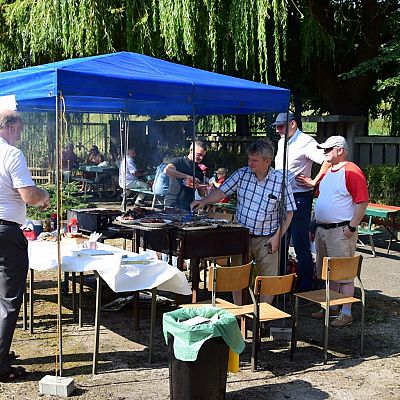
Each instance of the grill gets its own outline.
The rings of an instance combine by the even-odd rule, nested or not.
[[[92,232],[95,231],[100,232],[107,229],[115,218],[121,214],[121,210],[107,209],[75,209],[77,217],[80,230]]]

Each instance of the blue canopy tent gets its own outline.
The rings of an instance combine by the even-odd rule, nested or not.
[[[48,111],[55,110],[55,97],[61,93],[64,99],[66,108],[69,112],[124,113],[138,115],[194,115],[221,114],[243,114],[277,112],[285,112],[288,108],[290,96],[289,90],[172,63],[136,53],[122,52],[110,54],[69,60],[0,73],[0,96],[15,95],[18,111]]]
[[[184,115],[199,116],[213,114],[242,114],[287,112],[289,106],[290,94],[289,90],[176,64],[136,53],[122,52],[62,61],[18,70],[0,73],[0,101],[3,96],[14,97],[18,111],[52,111],[56,113],[56,153],[57,157],[58,229],[60,229],[61,191],[61,159],[62,115],[63,111],[83,113],[117,113],[121,115]],[[60,376],[62,374],[62,341],[60,332],[59,355]],[[61,330],[61,298],[59,297],[58,322]],[[58,245],[58,265],[61,266],[61,253]],[[61,268],[59,268],[58,282],[60,295]]]

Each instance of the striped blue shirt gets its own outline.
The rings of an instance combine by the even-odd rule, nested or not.
[[[236,192],[237,194],[237,203],[236,218],[239,223],[250,229],[250,234],[267,236],[274,233],[278,230],[280,209],[283,204],[288,212],[296,210],[295,202],[290,184],[286,188],[286,197],[285,202],[282,202],[281,195],[281,189],[283,178],[283,174],[270,167],[268,173],[262,181],[258,181],[256,176],[249,167],[243,167],[234,173],[221,185],[220,189],[228,196]]]

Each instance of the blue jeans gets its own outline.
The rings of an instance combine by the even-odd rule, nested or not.
[[[309,230],[312,206],[313,192],[309,191],[310,192],[294,193],[297,210],[293,214],[293,218],[290,226],[286,234],[286,248],[287,250],[291,238],[297,258],[297,266],[298,276],[297,289],[300,291],[305,291],[313,289],[313,265],[310,247],[309,234]],[[282,256],[281,259],[283,260],[286,258]],[[285,243],[283,239],[281,243]]]

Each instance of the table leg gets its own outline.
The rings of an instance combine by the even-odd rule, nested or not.
[[[34,270],[30,268],[29,290],[29,328],[30,334],[33,334],[33,320],[34,316],[33,299],[33,295],[34,275]]]
[[[199,274],[200,274],[199,268],[200,260],[198,259],[191,259],[190,262],[190,268],[192,276],[192,303],[196,303],[197,301],[198,291],[200,278]]]
[[[22,303],[23,311],[23,330],[27,330],[27,289],[25,284],[25,287],[23,293],[23,305]],[[28,280],[27,282],[26,284],[28,284]]]
[[[72,272],[72,297],[71,299],[72,303],[73,321],[74,322],[78,321],[77,320],[77,318],[76,313],[77,315],[76,308],[76,273],[74,272]]]
[[[80,272],[79,275],[79,296],[78,315],[78,320],[79,328],[82,328],[83,324],[82,317],[83,299],[83,272]]]
[[[151,320],[150,333],[149,354],[149,363],[151,364],[153,361],[154,338],[155,334],[156,316],[156,306],[157,292],[157,288],[154,288],[150,291],[152,292],[151,311]]]
[[[97,368],[99,348],[100,321],[101,306],[102,288],[102,280],[99,274],[96,271],[95,274],[97,283],[96,298],[95,324],[95,339],[94,346],[93,361],[92,372],[94,376],[97,372]]]
[[[139,291],[135,291],[134,293],[133,291],[133,326],[136,331],[140,329],[140,314],[139,309],[140,305],[140,301],[139,295],[140,295]]]
[[[397,241],[396,237],[395,236],[396,227],[395,220],[395,216],[392,216],[391,221],[392,219],[392,227],[390,228],[386,227],[386,228],[390,234],[390,238],[387,250],[387,254],[389,254],[391,245],[393,241]]]
[[[140,244],[140,232],[137,228],[135,231],[135,251],[138,255],[139,254]]]

